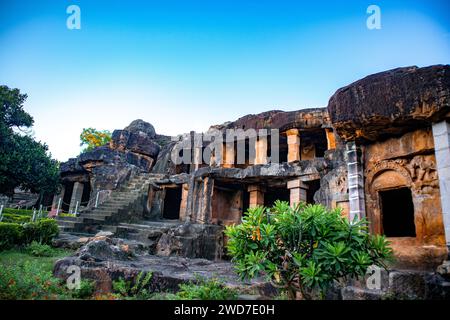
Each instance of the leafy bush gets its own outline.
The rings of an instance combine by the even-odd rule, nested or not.
[[[76,214],[64,213],[59,213],[59,215],[57,216],[62,217],[77,217],[77,216]]]
[[[3,265],[0,271],[0,299],[10,299],[14,300],[25,299],[53,299],[60,298],[66,294],[66,290],[59,279],[53,277],[52,273],[44,268],[43,265],[36,261],[26,261],[22,264],[16,265]]]
[[[26,245],[36,241],[43,244],[50,244],[53,238],[57,236],[59,232],[58,226],[55,220],[49,219],[42,219],[36,222],[31,222],[23,224],[14,223],[0,222],[0,250],[3,250],[11,248],[16,245]]]
[[[24,240],[23,240],[25,244],[31,243],[33,241],[37,241],[44,244],[50,244],[53,238],[55,238],[59,233],[59,229],[56,221],[52,219],[42,219],[35,222],[31,222],[23,225],[23,234]]]
[[[14,223],[0,222],[0,250],[4,250],[13,247],[13,246],[21,243],[22,237],[22,233],[23,229],[21,225],[16,223]]]
[[[22,215],[32,217],[33,213],[34,210],[30,209],[20,209],[8,208],[4,208],[3,211],[3,213],[10,214],[18,215]],[[42,216],[45,216],[49,213],[46,211],[42,211]]]
[[[290,298],[295,298],[295,292],[300,292],[304,299],[311,299],[318,290],[322,295],[328,287],[335,281],[344,280],[350,277],[364,276],[368,267],[372,265],[385,266],[384,262],[391,258],[392,252],[385,237],[377,235],[373,236],[369,234],[366,220],[350,221],[342,216],[339,209],[330,211],[320,205],[312,205],[300,204],[293,208],[286,202],[277,201],[272,208],[258,207],[249,209],[247,215],[243,217],[242,224],[227,227],[226,234],[229,238],[227,247],[239,275],[243,278],[253,278],[260,274],[264,274],[276,286],[286,290]]]
[[[72,296],[77,299],[88,299],[93,296],[95,289],[95,282],[93,281],[85,280],[81,280],[80,284],[80,288],[75,290],[72,292]]]
[[[55,250],[51,247],[50,246],[45,244],[41,244],[35,241],[34,241],[26,247],[26,251],[30,254],[37,257],[51,257],[55,255]]]
[[[4,213],[3,215],[2,222],[17,223],[21,224],[22,223],[26,223],[31,221],[31,217],[26,215],[16,214]]]
[[[199,279],[195,282],[193,282],[186,284],[179,284],[180,290],[176,295],[179,299],[188,300],[235,300],[238,294],[236,290],[226,287],[222,282],[216,279],[209,280]]]
[[[146,287],[147,287],[152,277],[152,272],[143,273],[145,272],[140,272],[134,281],[126,281],[122,278],[119,279],[113,282],[113,288],[114,292],[120,295],[124,298],[131,298],[141,300],[145,300],[149,299],[151,294]]]

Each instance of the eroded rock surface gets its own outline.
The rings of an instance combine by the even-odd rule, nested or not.
[[[333,126],[338,134],[345,140],[366,140],[373,141],[386,137],[403,133],[415,128],[430,124],[437,119],[450,112],[450,65],[437,65],[424,68],[412,67],[400,68],[371,75],[338,90],[329,100],[328,109]]]
[[[70,274],[66,272],[68,267],[74,265],[80,267],[82,279],[96,280],[97,292],[110,292],[112,288],[112,281],[122,278],[126,280],[134,280],[140,272],[146,273],[151,272],[152,277],[147,289],[153,292],[160,292],[165,291],[176,292],[180,283],[195,281],[200,277],[206,279],[221,279],[227,286],[239,288],[242,292],[257,293],[265,296],[275,294],[275,289],[260,278],[247,283],[241,282],[235,273],[231,263],[223,261],[218,262],[204,259],[192,259],[172,256],[166,257],[145,254],[141,254],[133,247],[126,244],[123,240],[97,237],[92,239],[78,250],[75,255],[57,261],[54,268],[54,275],[62,279],[67,279]]]

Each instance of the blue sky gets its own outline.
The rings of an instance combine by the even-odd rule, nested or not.
[[[152,123],[158,133],[172,135],[192,130],[205,131],[210,125],[236,119],[241,116],[273,109],[296,110],[304,108],[326,106],[329,98],[337,89],[369,74],[401,66],[443,64],[450,63],[450,4],[446,1],[356,1],[242,1],[220,0],[200,1],[178,0],[142,1],[61,0],[35,1],[28,0],[6,1],[0,1],[0,83],[18,88],[29,96],[24,108],[35,118],[34,132],[36,139],[47,142],[54,157],[62,161],[79,153],[79,135],[84,126],[111,130],[125,127],[132,120],[140,118]],[[381,8],[382,30],[370,30],[366,28],[367,6],[375,4]],[[81,30],[66,29],[66,8],[74,3],[81,8]]]

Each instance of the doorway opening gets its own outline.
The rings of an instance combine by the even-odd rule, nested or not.
[[[314,204],[316,203],[314,199],[314,197],[316,193],[320,188],[320,180],[310,180],[312,181],[305,182],[309,187],[307,191],[307,203],[310,204]]]
[[[396,190],[383,191],[379,193],[381,201],[382,219],[383,233],[388,237],[415,237],[416,233],[414,219],[414,208],[411,191],[409,188],[394,189]]]
[[[278,200],[288,202],[290,201],[290,190],[285,187],[270,187],[269,189],[268,187],[264,195],[264,206],[268,207],[272,207],[274,204],[276,200]]]
[[[164,206],[163,213],[163,219],[166,219],[175,220],[180,218],[180,208],[182,196],[182,191],[181,187],[175,187],[171,188],[165,188]]]

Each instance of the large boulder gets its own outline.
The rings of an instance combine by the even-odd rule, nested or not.
[[[413,67],[399,68],[369,76],[338,90],[329,100],[328,109],[332,123],[340,137],[347,141],[353,140],[366,141],[373,141],[393,135],[399,135],[419,127],[429,126],[433,122],[450,117],[450,65],[437,65],[424,68]]]
[[[115,130],[112,135],[112,139],[110,145],[112,149],[123,151],[129,151],[135,153],[140,154],[156,159],[160,150],[160,146],[152,140],[154,139],[150,136],[143,133],[137,133],[125,130]]]
[[[153,125],[140,119],[139,119],[132,121],[128,126],[124,128],[124,131],[127,131],[131,133],[140,135],[144,135],[150,138],[151,139],[155,139],[156,137],[156,133],[154,128]]]

